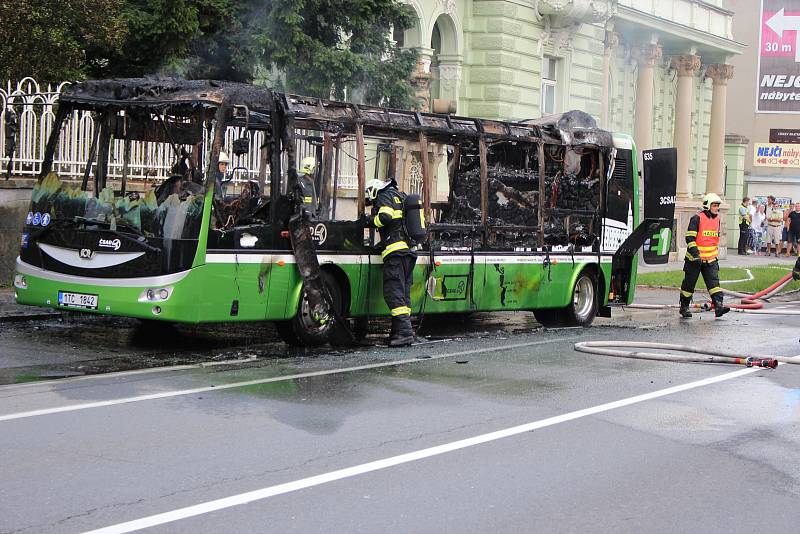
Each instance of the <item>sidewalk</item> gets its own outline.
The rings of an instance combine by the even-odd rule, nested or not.
[[[777,259],[774,255],[770,257],[749,255],[745,256],[738,255],[736,249],[728,249],[727,258],[720,260],[720,267],[733,268],[748,268],[778,264],[783,265],[790,269],[794,266],[797,256],[793,255],[788,258],[782,256]],[[640,261],[638,269],[638,274],[658,272],[683,270],[683,260],[660,265],[648,265],[644,264]]]

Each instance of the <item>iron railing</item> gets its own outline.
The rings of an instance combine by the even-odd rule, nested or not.
[[[19,130],[16,149],[11,160],[11,176],[38,176],[41,171],[46,146],[55,118],[55,107],[62,89],[71,82],[45,86],[28,77],[15,84],[9,81],[0,87],[0,156],[2,160],[1,174],[5,176],[10,162],[6,155],[5,127],[10,108],[16,113]],[[95,130],[95,119],[90,111],[75,111],[64,123],[53,163],[53,169],[63,178],[80,179],[85,171]],[[128,178],[144,180],[168,177],[175,160],[171,147],[165,143],[145,143],[131,140]],[[250,131],[250,152],[241,156],[232,155],[233,140],[245,135],[244,128],[228,128],[224,147],[232,159],[231,167],[245,168],[237,175],[237,180],[257,178],[264,136],[262,131]],[[343,142],[340,164],[339,189],[357,189],[357,162],[349,156],[356,153],[355,141]],[[114,139],[109,159],[108,178],[115,179],[122,178],[124,141]],[[296,154],[298,164],[303,157],[314,154],[314,147],[304,141],[299,141]],[[210,146],[209,133],[204,129],[205,146]]]

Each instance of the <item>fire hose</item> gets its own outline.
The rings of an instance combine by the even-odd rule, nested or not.
[[[727,305],[735,312],[760,314],[769,315],[800,315],[800,310],[767,310],[763,309],[764,304],[762,300],[767,300],[779,292],[792,281],[792,274],[789,273],[768,287],[752,295],[723,288],[721,288],[723,293],[730,296],[736,297],[741,299],[739,304],[731,303]],[[632,304],[627,307],[641,309],[653,309],[678,308],[679,304]],[[690,303],[690,309],[701,311],[709,311],[713,309],[710,301],[704,304],[696,303]]]
[[[681,345],[661,343],[630,341],[591,341],[576,343],[573,349],[577,351],[592,354],[635,359],[676,362],[719,363],[738,364],[748,367],[770,368],[775,369],[779,363],[800,365],[800,357],[767,356],[757,355],[744,355],[732,352],[709,349],[702,349]],[[634,350],[619,350],[624,348],[650,349],[679,352],[684,354],[645,352]]]

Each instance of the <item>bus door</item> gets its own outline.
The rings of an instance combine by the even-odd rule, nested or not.
[[[482,287],[484,263],[484,256],[480,254],[480,236],[471,231],[448,230],[437,224],[437,230],[431,233],[434,237],[431,241],[429,250],[424,252],[418,261],[423,267],[426,297],[428,301],[425,307],[425,312],[465,312],[477,309],[479,297],[482,293]]]

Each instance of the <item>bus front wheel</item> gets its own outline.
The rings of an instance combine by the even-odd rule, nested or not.
[[[597,282],[593,273],[585,271],[579,275],[573,288],[570,302],[566,307],[557,309],[542,309],[534,311],[534,315],[538,322],[546,327],[590,326],[598,312]]]
[[[298,306],[297,313],[289,320],[275,322],[276,328],[283,341],[292,346],[319,346],[328,342],[333,334],[335,326],[335,320],[332,316],[325,324],[321,325],[312,317],[305,288],[303,288]],[[322,273],[323,279],[326,286],[339,315],[342,313],[342,302],[341,291],[334,278],[326,273]]]

